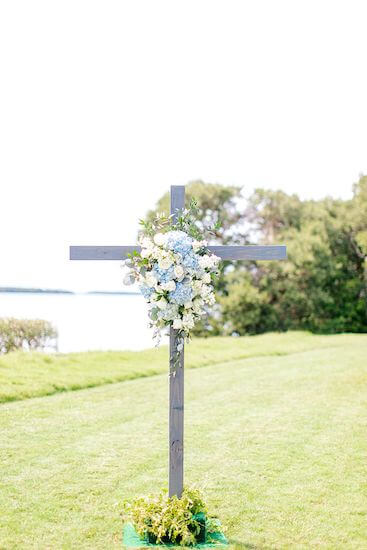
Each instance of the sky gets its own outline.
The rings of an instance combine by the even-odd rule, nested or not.
[[[68,251],[69,244],[123,245],[135,243],[139,219],[169,187],[195,179],[242,187],[246,196],[256,187],[279,189],[315,200],[326,195],[348,198],[360,173],[367,173],[367,85],[365,28],[367,9],[365,1],[227,1],[208,0],[164,1],[4,0],[0,5],[0,286],[27,286],[79,290],[122,290],[122,273],[119,262],[69,262]]]

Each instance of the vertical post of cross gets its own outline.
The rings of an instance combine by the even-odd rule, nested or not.
[[[183,469],[184,447],[183,441],[184,429],[184,350],[180,350],[180,356],[178,364],[174,367],[174,357],[176,353],[177,343],[177,331],[170,327],[170,365],[169,388],[169,497],[174,496],[181,497],[183,488]],[[185,186],[171,186],[170,203],[170,212],[173,217],[173,222],[177,221],[177,212],[185,207]]]

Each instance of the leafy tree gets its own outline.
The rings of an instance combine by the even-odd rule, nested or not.
[[[347,202],[328,198],[318,201],[303,201],[296,195],[289,195],[282,191],[256,189],[247,201],[246,207],[242,208],[240,188],[205,183],[201,181],[191,182],[186,188],[188,198],[195,197],[201,209],[199,223],[215,224],[220,217],[223,228],[217,232],[213,242],[223,244],[286,243],[288,251],[288,260],[284,262],[222,262],[222,274],[216,285],[218,304],[213,310],[211,316],[195,330],[201,336],[212,334],[253,334],[272,330],[307,329],[316,332],[367,332],[367,176],[362,176],[355,185],[353,198]],[[155,211],[168,211],[168,193],[158,201]],[[148,218],[153,216],[153,211],[148,214]]]
[[[346,223],[350,207],[349,203],[330,199],[302,202],[294,196],[289,197],[283,192],[257,190],[250,199],[247,211],[251,210],[253,227],[262,242],[286,242],[288,249],[288,262],[261,262],[251,269],[246,266],[241,268],[246,272],[251,272],[251,284],[260,291],[256,298],[258,316],[257,324],[251,327],[251,331],[262,332],[268,330],[307,329],[317,332],[367,331],[366,310],[366,289],[364,277],[364,257],[358,244],[352,228]],[[223,325],[238,326],[238,317],[242,316],[242,325],[246,325],[246,319],[251,316],[255,304],[238,309],[232,305],[233,274],[228,274],[225,279],[225,289],[220,300],[222,305]],[[248,277],[243,275],[242,293],[247,292]],[[259,296],[263,297],[259,314]],[[236,293],[241,295],[237,282]]]
[[[218,184],[206,183],[198,179],[187,184],[185,190],[187,203],[193,198],[197,200],[200,210],[198,217],[198,225],[205,224],[214,227],[219,220],[221,228],[215,232],[211,244],[234,244],[240,239],[242,239],[242,234],[238,234],[238,226],[241,221],[243,215],[240,210],[238,204],[241,197],[241,188],[236,186],[226,186]],[[152,221],[157,213],[162,212],[168,215],[170,208],[169,200],[170,195],[167,191],[158,201],[154,209],[148,212],[146,217],[147,221]]]

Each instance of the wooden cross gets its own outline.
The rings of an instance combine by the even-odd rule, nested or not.
[[[183,487],[183,469],[184,447],[183,439],[184,429],[184,350],[179,352],[180,357],[174,376],[169,376],[169,497],[176,495],[181,498]],[[246,246],[208,246],[209,250],[224,260],[286,260],[286,247],[282,245],[260,246],[248,245]],[[140,246],[70,246],[70,260],[124,260],[135,250],[140,251]],[[185,206],[185,186],[171,186],[170,203],[170,212],[175,223],[178,214]],[[172,372],[177,342],[177,331],[170,327],[170,372]]]

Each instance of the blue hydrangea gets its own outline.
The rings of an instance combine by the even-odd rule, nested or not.
[[[146,285],[140,285],[140,287],[139,288],[143,296],[146,300],[149,300],[155,289]]]
[[[159,283],[166,283],[174,279],[174,267],[172,266],[168,269],[162,269],[156,264],[153,269],[153,273],[156,277]]]
[[[186,268],[190,268],[196,270],[199,268],[198,260],[195,254],[191,253],[188,254],[187,253],[183,260],[183,264]]]
[[[179,305],[183,305],[187,302],[191,300],[193,296],[193,292],[191,286],[182,282],[178,282],[174,291],[169,292],[169,297],[170,301]]]
[[[192,238],[188,236],[185,232],[181,231],[172,231],[168,233],[167,243],[166,246],[171,250],[172,250],[176,253],[180,253],[183,257],[192,250]]]

